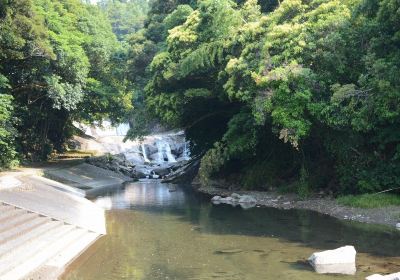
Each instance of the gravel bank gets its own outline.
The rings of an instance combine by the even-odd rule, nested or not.
[[[352,220],[367,223],[389,225],[395,227],[400,221],[400,207],[396,206],[368,209],[356,208],[339,205],[334,198],[326,197],[314,197],[303,199],[294,194],[279,194],[275,192],[245,191],[230,191],[225,189],[214,187],[205,187],[201,186],[197,191],[213,196],[217,195],[222,196],[228,196],[233,193],[237,193],[241,195],[249,195],[255,198],[258,206],[272,207],[282,209],[304,209],[316,211],[320,213],[328,215],[344,220]]]

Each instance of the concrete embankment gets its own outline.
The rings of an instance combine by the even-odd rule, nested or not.
[[[86,192],[93,192],[122,184],[126,179],[117,174],[112,173],[84,164],[60,164],[38,169],[29,169],[18,172],[0,173],[0,280],[37,279],[57,279],[67,265],[100,237],[106,233],[106,227],[104,210],[85,198]],[[58,181],[38,176],[37,173],[47,174]]]

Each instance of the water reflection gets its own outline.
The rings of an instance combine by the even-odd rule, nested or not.
[[[97,203],[113,209],[107,213],[108,235],[98,242],[70,267],[63,279],[251,279],[363,279],[368,275],[375,273],[395,272],[400,270],[400,236],[398,232],[382,227],[341,221],[309,211],[289,210],[280,210],[269,208],[254,208],[246,210],[228,205],[212,205],[209,200],[193,193],[188,187],[183,186],[170,193],[168,185],[155,182],[141,182],[127,185],[123,189],[98,199]],[[337,248],[346,245],[354,245],[359,253],[357,265],[358,271],[356,276],[320,275],[315,273],[305,261],[314,251]]]

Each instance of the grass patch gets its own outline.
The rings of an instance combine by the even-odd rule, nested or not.
[[[360,208],[376,208],[388,206],[400,206],[400,195],[386,194],[365,194],[361,195],[355,195],[357,196],[352,195],[344,196],[337,198],[337,202],[342,205]]]

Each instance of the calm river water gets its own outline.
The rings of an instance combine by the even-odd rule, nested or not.
[[[147,280],[170,279],[189,280],[193,279],[266,280],[298,280],[363,279],[370,274],[379,273],[391,273],[400,271],[400,233],[389,228],[342,221],[323,215],[303,210],[280,210],[269,208],[254,208],[245,210],[227,205],[212,205],[209,200],[191,191],[189,186],[181,186],[174,192],[169,192],[168,185],[157,182],[141,182],[129,184],[121,189],[102,197],[97,198],[96,202],[107,208],[107,220],[108,234],[97,242],[71,265],[63,276],[62,280],[117,280],[122,279]],[[357,252],[357,274],[353,276],[331,275],[318,275],[306,264],[306,259],[315,251],[337,248],[344,245],[355,245]]]

